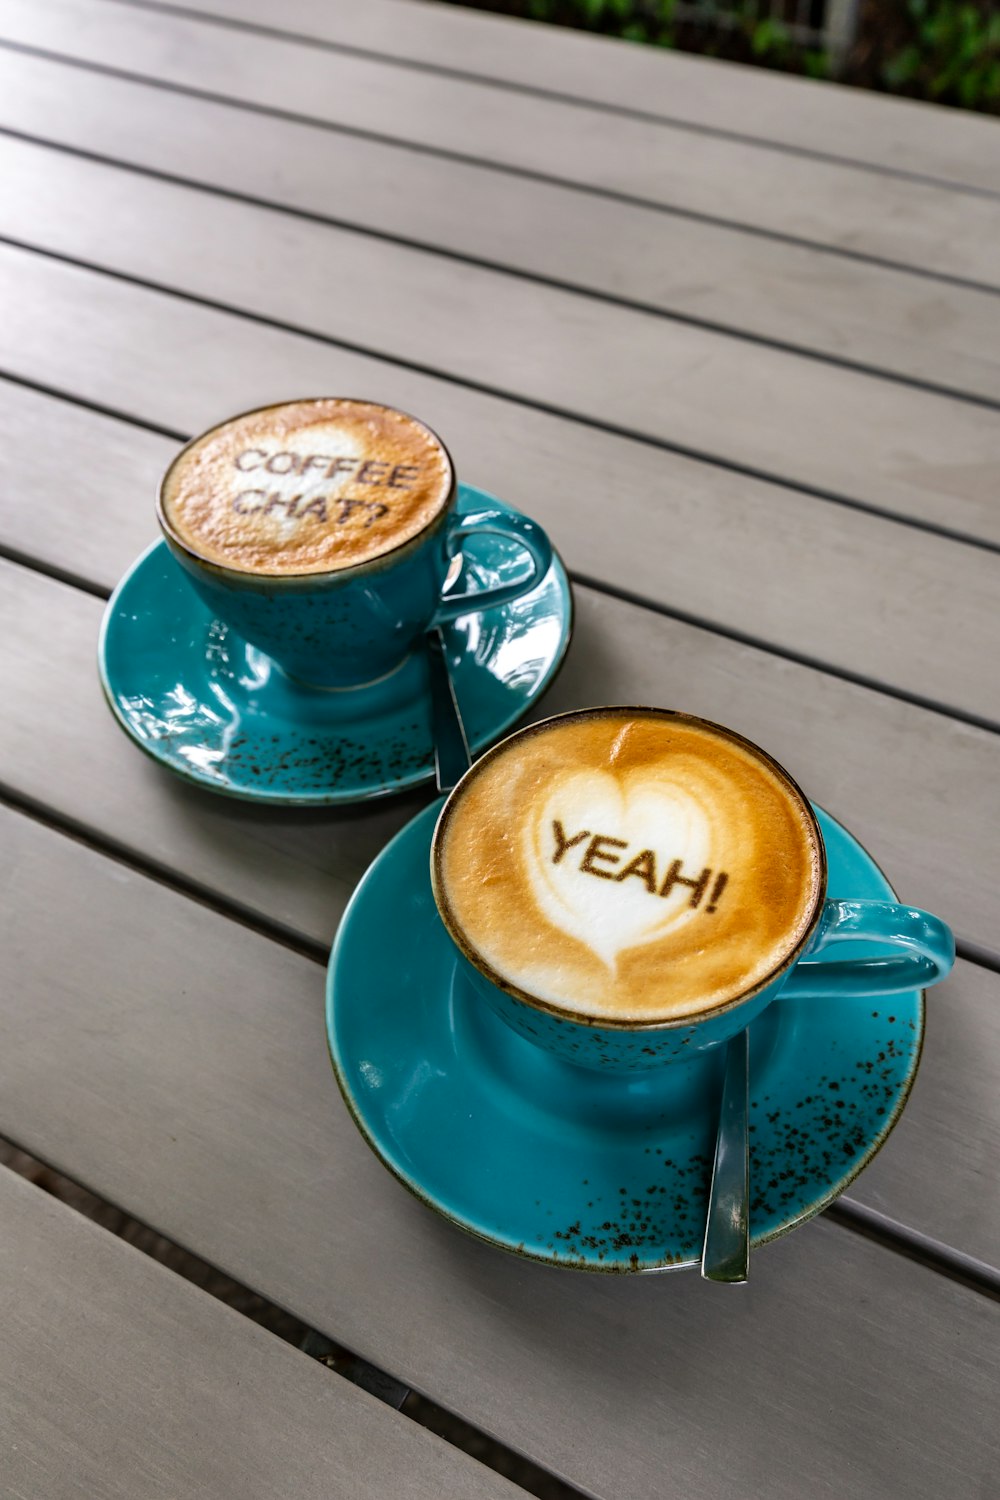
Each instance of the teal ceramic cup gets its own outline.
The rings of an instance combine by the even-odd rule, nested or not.
[[[583,711],[522,730],[483,756],[452,792],[437,823],[431,854],[431,875],[436,905],[455,950],[458,967],[479,1000],[521,1037],[572,1064],[610,1070],[643,1070],[693,1059],[728,1041],[773,1004],[802,998],[818,1005],[849,1005],[923,989],[945,979],[954,962],[954,938],[946,923],[925,911],[892,901],[831,899],[826,894],[827,867],[822,830],[811,805],[788,774],[764,752],[733,732],[686,715],[644,709]],[[522,978],[500,971],[482,936],[486,926],[515,920],[509,910],[492,912],[481,896],[472,921],[448,875],[447,841],[467,837],[460,810],[491,759],[515,750],[524,758],[536,754],[531,740],[552,726],[567,725],[612,712],[672,720],[683,729],[700,726],[752,753],[795,803],[815,853],[809,897],[797,916],[795,941],[780,947],[780,961],[729,995],[716,993],[702,1011],[696,996],[685,1014],[622,1017],[575,1005],[572,994],[534,993]],[[656,843],[654,835],[629,846],[614,834],[614,800],[606,797],[598,814],[577,797],[587,829],[607,827],[610,831],[574,848],[586,850],[581,867],[609,882],[629,876],[626,858],[632,854],[632,876],[648,874],[650,849],[634,855],[639,842]],[[493,793],[493,805],[506,806],[508,820],[519,820],[535,785],[562,774],[558,743],[556,753],[532,766],[520,793],[516,777]],[[552,936],[551,914],[532,917],[530,903],[518,903],[518,948],[543,953]],[[502,901],[504,848],[473,874],[480,884],[493,882]],[[568,819],[554,843],[553,865],[572,847]],[[490,827],[468,821],[471,800],[465,808],[473,843],[489,843]],[[703,880],[683,880],[704,907]],[[524,830],[519,822],[517,835],[504,838],[504,847],[516,845]],[[690,940],[707,947],[709,926]],[[586,928],[576,923],[576,937],[586,939]],[[643,901],[641,882],[631,887]]]
[[[544,530],[528,517],[496,507],[487,498],[456,513],[458,489],[448,450],[423,423],[376,403],[350,402],[332,398],[259,408],[212,428],[184,448],[167,470],[158,497],[157,516],[168,547],[207,609],[299,683],[322,688],[348,688],[372,683],[394,672],[428,629],[466,614],[509,602],[538,586],[550,566],[552,550]],[[478,532],[503,537],[526,555],[524,573],[514,581],[493,587],[455,587],[463,544]],[[403,458],[433,458],[438,497],[392,529],[392,506],[406,504],[420,464],[397,462]],[[282,529],[315,542],[300,568],[294,552],[246,562],[255,533],[282,540]],[[181,475],[198,500],[223,545],[201,541],[195,527],[182,525],[175,496]],[[367,416],[376,436],[357,435],[358,423],[338,434],[338,408]],[[414,452],[401,445],[399,431],[390,427],[388,444],[379,448],[379,421],[398,425]],[[343,539],[351,550],[345,558],[335,556],[332,543]],[[323,566],[323,537],[329,542],[330,566]]]

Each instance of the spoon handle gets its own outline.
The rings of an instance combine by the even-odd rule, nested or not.
[[[745,1283],[748,1277],[749,1241],[749,1157],[748,1126],[749,1040],[747,1030],[743,1030],[728,1042],[718,1132],[700,1274],[706,1279],[726,1283]]]
[[[441,793],[449,792],[469,768],[472,760],[447,661],[446,649],[440,628],[432,626],[426,633],[425,639],[430,672],[431,706],[437,790]]]

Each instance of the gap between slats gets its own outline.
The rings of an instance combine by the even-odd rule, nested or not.
[[[45,827],[216,913],[294,952],[325,969],[330,952],[325,945],[300,936],[225,897],[120,847],[113,841],[0,783],[0,802]],[[992,1299],[1000,1302],[1000,1270],[874,1210],[844,1194],[822,1212],[834,1223],[872,1240],[887,1249]],[[1000,973],[1000,953],[992,954],[980,946],[957,941],[959,956],[976,963],[984,953],[990,959],[988,967]]]
[[[769,336],[713,319],[698,316],[529,269],[511,265],[435,242],[371,227],[364,224],[142,164],[0,124],[0,136],[149,179],[322,226],[395,245],[601,303],[705,331],[932,394],[993,410],[1000,410],[1000,399],[812,347]],[[1000,297],[1000,288],[963,282],[963,286]],[[954,280],[896,265],[895,270],[935,279]],[[0,38],[0,48],[9,46]]]
[[[749,144],[784,154],[941,188],[968,195],[993,199],[1000,197],[1000,192],[970,184],[801,146],[746,132],[715,127],[675,116],[594,99],[568,92],[392,54],[247,20],[215,15],[199,9],[157,0],[104,0],[127,8],[165,14],[224,29],[245,32],[340,55],[360,57],[391,66],[472,83],[502,91],[549,100],[553,102],[741,144]]]
[[[671,205],[604,186],[586,184],[549,173],[364,129],[187,85],[164,81],[148,75],[26,44],[0,38],[0,48],[176,94],[334,133],[353,137],[543,184],[728,230],[935,282],[997,296],[1000,292],[997,286],[864,252],[675,205]],[[978,193],[990,199],[1000,194]]]

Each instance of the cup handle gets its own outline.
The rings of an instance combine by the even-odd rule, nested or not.
[[[924,988],[945,978],[954,964],[955,946],[952,931],[943,921],[924,911],[891,902],[829,899],[825,902],[821,918],[807,953],[813,955],[840,941],[863,941],[886,944],[906,950],[905,956],[823,962],[800,961],[781,990],[780,998],[890,995]]]
[[[465,591],[460,594],[449,593],[441,598],[433,623],[440,624],[472,611],[476,612],[508,602],[533,589],[545,575],[551,565],[552,549],[547,535],[537,523],[523,515],[490,507],[484,507],[449,518],[448,555],[455,556],[464,537],[479,532],[491,533],[512,539],[522,545],[529,555],[533,566],[530,576],[512,583],[503,584],[477,591]]]

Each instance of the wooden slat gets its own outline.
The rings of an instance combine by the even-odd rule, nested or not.
[[[918,1078],[906,1112],[905,1125],[850,1190],[850,1197],[943,1243],[960,1246],[978,1258],[1000,1269],[1000,1197],[992,1189],[1000,1156],[1000,974],[959,961],[953,979],[928,994],[925,1044]]]
[[[765,71],[535,24],[527,31],[523,22],[448,5],[401,3],[397,0],[287,0],[278,17],[270,0],[190,0],[170,8],[291,33],[343,46],[367,49],[407,64],[452,70],[688,124],[691,128],[772,142],[793,150],[848,159],[889,170],[930,176],[1000,192],[1000,158],[995,121],[968,111],[948,110]]]
[[[7,187],[0,209],[0,233],[333,338],[574,414],[898,513],[925,518],[999,543],[1000,413],[700,329],[665,323],[648,315],[353,233],[318,225],[9,139],[0,141],[0,171]]]
[[[0,1458],[8,1500],[137,1500],[138,1496],[178,1500],[227,1500],[237,1494],[247,1500],[382,1499],[393,1494],[435,1499],[444,1494],[513,1500],[524,1493],[329,1372],[29,1184],[0,1167],[0,1406],[3,1412]]]
[[[132,71],[367,131],[647,201],[934,272],[997,286],[1000,275],[993,247],[1000,233],[1000,201],[984,195],[959,194],[940,186],[772,150],[734,138],[722,138],[429,73],[250,33],[96,0],[4,0],[0,8],[0,36]],[[964,231],[955,233],[958,214]]]
[[[1000,401],[1000,297],[863,262],[820,256],[810,249],[553,185],[234,108],[12,52],[0,52],[0,125],[196,182],[404,238],[654,308],[860,363],[937,386]]]
[[[765,1492],[776,1500],[800,1500],[803,1488],[843,1500],[972,1498],[988,1493],[1000,1454],[995,1423],[979,1420],[996,1390],[997,1305],[835,1226],[814,1224],[758,1254],[750,1286],[735,1299],[691,1275],[672,1278],[590,1278],[525,1263],[465,1237],[430,1214],[383,1171],[357,1135],[336,1094],[322,1042],[322,975],[320,969],[57,836],[8,813],[2,821],[18,878],[0,909],[0,925],[21,979],[0,993],[0,1128],[319,1328],[596,1495],[731,1500]]]
[[[69,401],[58,400],[0,378],[0,547],[93,588],[111,590],[130,564],[157,535],[153,506],[157,483],[179,443],[129,423],[105,417]],[[86,525],[71,525],[72,517],[87,518]]]
[[[322,944],[330,941],[349,893],[379,849],[427,798],[393,799],[361,814],[357,809],[257,809],[190,788],[137,753],[108,712],[98,683],[95,659],[97,632],[103,607],[100,601],[6,563],[0,563],[0,619],[13,630],[17,644],[0,658],[0,679],[8,690],[16,681],[21,708],[3,723],[0,780],[19,795],[41,802],[87,829],[100,832],[138,857],[243,907],[298,936]],[[41,674],[28,636],[40,630]],[[40,713],[34,724],[40,735],[31,750],[31,717]]]
[[[370,392],[426,417],[448,438],[461,474],[539,516],[573,569],[687,614],[994,722],[1000,721],[1000,664],[991,642],[1000,560],[992,553],[935,537],[536,412],[421,375],[0,247],[0,299],[7,305],[8,358],[25,374],[186,435],[227,414],[301,390]],[[110,587],[153,537],[152,494],[176,444],[7,384],[0,385],[1,543],[61,570]],[[54,522],[68,473],[85,500],[90,522],[82,535]]]

